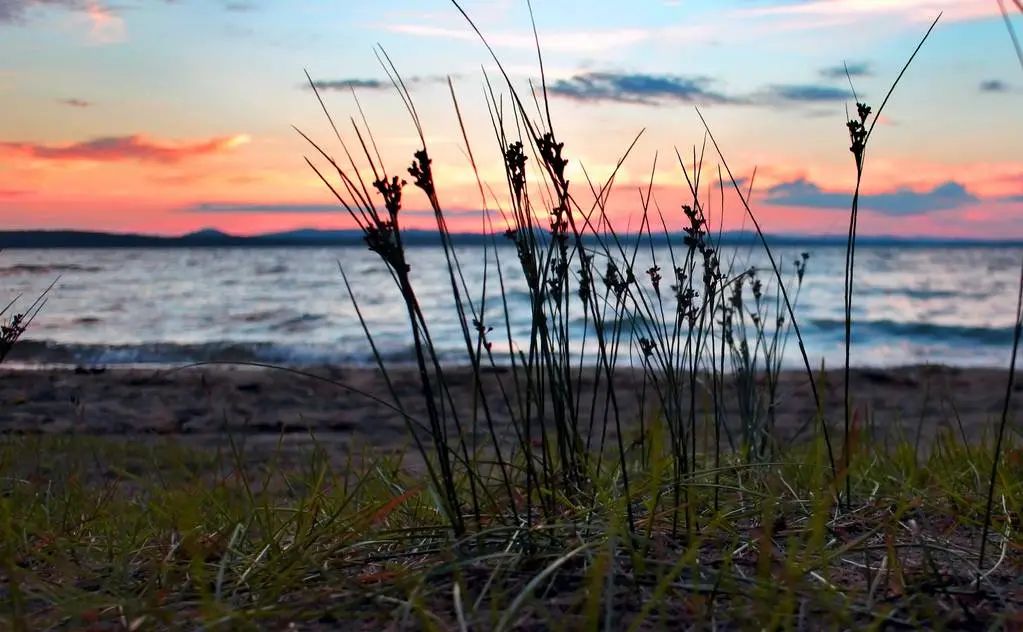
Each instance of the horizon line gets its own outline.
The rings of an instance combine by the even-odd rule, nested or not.
[[[126,231],[93,230],[77,228],[35,228],[0,230],[0,236],[10,237],[20,235],[55,235],[127,238],[155,239],[168,241],[219,237],[240,240],[255,240],[268,238],[291,239],[298,241],[314,238],[318,234],[328,239],[331,234],[344,233],[353,238],[361,237],[361,228],[322,228],[300,227],[292,229],[246,234],[236,234],[213,228],[205,228],[183,233],[153,233]],[[1023,245],[1023,238],[1017,237],[938,236],[926,235],[900,235],[887,233],[858,234],[857,240],[882,240],[904,242],[920,241],[935,244],[952,244],[957,243]],[[805,241],[824,240],[845,243],[848,237],[843,233],[804,233],[800,232],[778,233],[764,233],[764,239],[788,239]],[[742,237],[759,240],[758,232],[752,230],[741,229],[712,232],[713,237]],[[503,235],[504,231],[481,232],[477,231],[448,232],[454,238],[479,238]],[[402,231],[427,235],[439,235],[437,228],[403,228]],[[648,237],[656,241],[685,233],[682,229],[672,232],[661,232]],[[625,232],[618,235],[631,238],[647,234],[642,232]],[[312,237],[302,238],[299,233],[310,233]],[[588,232],[583,237],[592,237]]]

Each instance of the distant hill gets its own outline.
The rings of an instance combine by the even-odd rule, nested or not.
[[[204,229],[179,236],[158,236],[154,235],[63,230],[0,231],[0,249],[29,248],[119,248],[240,247],[343,246],[364,245],[360,230],[328,230],[306,229],[249,236],[237,236],[213,229]],[[860,236],[857,245],[868,247],[978,247],[1023,246],[1023,241],[918,238],[886,236]],[[804,247],[845,245],[845,237],[836,235],[770,235],[767,239],[772,246]],[[438,232],[427,230],[406,230],[401,232],[404,243],[409,246],[436,245],[440,243]],[[727,245],[758,244],[760,239],[753,233],[744,231],[724,232],[720,237],[720,243]],[[451,235],[454,245],[465,246],[490,244],[492,237],[476,233],[461,233]],[[678,233],[667,236],[654,234],[653,242],[663,244],[668,240],[681,245],[682,235]],[[619,240],[635,241],[636,235],[620,235]],[[503,236],[497,236],[498,243],[507,243]]]

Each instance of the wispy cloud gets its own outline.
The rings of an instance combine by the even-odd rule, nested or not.
[[[191,204],[179,210],[187,213],[210,214],[331,214],[343,212],[343,208],[336,204],[328,204],[293,202],[283,202],[271,203],[240,201],[204,201]],[[483,211],[475,209],[444,209],[445,216],[451,218],[483,218]],[[406,209],[401,212],[406,215],[417,217],[432,218],[435,214],[433,210],[413,209]],[[490,211],[491,215],[497,217],[497,211]]]
[[[394,87],[389,79],[361,78],[346,78],[344,79],[314,80],[313,84],[319,90],[339,90],[362,89],[376,90],[389,89]],[[441,76],[414,76],[401,79],[407,85],[438,83],[447,82],[447,77]],[[303,84],[307,89],[309,84]]]
[[[978,19],[999,15],[997,3],[986,0],[805,0],[775,5],[742,9],[739,13],[749,16],[774,16],[784,18],[811,18],[798,24],[810,29],[815,26],[848,24],[866,19],[896,19],[909,22],[931,22],[940,12],[944,22]]]
[[[769,86],[758,93],[754,101],[767,104],[780,103],[816,103],[839,102],[848,101],[854,97],[848,89],[825,85],[809,84],[779,84]]]
[[[33,9],[48,7],[74,11],[80,14],[88,28],[89,39],[96,43],[111,43],[121,41],[126,37],[126,29],[124,21],[110,6],[97,0],[0,0],[0,24],[15,24],[27,22]]]
[[[58,103],[69,107],[80,108],[86,108],[91,107],[95,104],[93,102],[81,99],[75,98],[67,98],[65,99],[58,99]]]
[[[604,57],[619,57],[625,49],[645,44],[666,44],[690,46],[713,43],[722,36],[721,24],[697,18],[684,21],[671,21],[646,25],[615,26],[614,18],[606,22],[609,26],[580,29],[556,29],[540,27],[537,34],[542,52],[583,55],[589,58]],[[431,22],[389,22],[377,24],[378,28],[395,33],[433,39],[479,43],[479,36],[461,20],[450,20],[429,16]],[[495,49],[535,51],[536,39],[531,29],[492,29],[487,27],[482,29],[487,43]],[[593,14],[611,15],[608,9],[599,2],[593,5]],[[491,2],[481,3],[473,11],[474,16],[495,3]]]
[[[386,87],[393,87],[390,82],[377,79],[365,79],[354,78],[350,79],[316,80],[313,83],[318,90],[344,90],[360,88],[361,89],[382,89]],[[308,88],[308,83],[303,85]]]
[[[122,41],[126,36],[126,27],[123,19],[106,6],[95,0],[87,0],[85,7],[85,13],[90,25],[89,36],[91,40],[97,43],[107,44]]]
[[[899,188],[889,192],[869,194],[861,194],[859,202],[861,208],[895,216],[915,215],[935,211],[955,209],[978,201],[977,197],[972,194],[960,183],[953,181],[948,181],[929,189],[917,191],[906,188]],[[766,191],[766,202],[771,205],[805,207],[827,209],[848,209],[852,198],[852,192],[822,190],[816,183],[803,179],[777,184]]]
[[[39,6],[49,6],[80,10],[85,6],[83,0],[0,0],[0,23],[13,23],[22,22],[27,19],[30,9]]]
[[[280,203],[225,202],[198,202],[184,208],[184,212],[199,213],[269,213],[292,214],[337,213],[342,210],[337,204],[316,204],[284,202]]]
[[[829,79],[844,79],[848,76],[854,78],[871,76],[873,73],[872,65],[866,62],[851,62],[843,64],[839,64],[820,69],[820,75]]]
[[[450,218],[483,219],[486,215],[495,219],[499,219],[500,215],[499,211],[491,209],[487,210],[473,209],[444,209],[444,215]],[[435,217],[435,212],[430,209],[409,209],[402,212],[415,217],[431,218]]]
[[[980,92],[995,93],[1009,92],[1010,88],[1009,84],[1001,80],[995,79],[981,81],[978,88]]]
[[[590,72],[558,80],[548,87],[549,94],[589,102],[605,101],[653,105],[664,103],[723,103],[733,101],[729,97],[711,88],[712,80],[705,77],[691,77],[636,73]]]
[[[250,0],[236,0],[232,1],[228,0],[223,3],[224,8],[229,11],[236,12],[249,12],[257,10],[257,4]]]
[[[190,142],[173,142],[159,141],[140,135],[114,137],[104,137],[76,143],[57,145],[17,142],[0,142],[0,153],[12,154],[40,160],[101,162],[128,161],[171,163],[201,156],[221,153],[235,148],[250,141],[248,135],[235,135]]]
[[[559,31],[555,33],[540,33],[540,40],[543,51],[570,53],[598,53],[607,51],[611,42],[615,47],[630,46],[650,39],[655,35],[650,29],[634,28],[624,28],[593,31]],[[453,28],[429,25],[400,23],[382,25],[385,30],[409,35],[465,41],[478,41],[478,37],[471,29],[463,27]],[[523,31],[495,31],[486,33],[487,42],[497,48],[522,49],[535,49],[536,42],[532,33]]]
[[[708,77],[639,73],[624,73],[604,71],[593,71],[558,80],[549,85],[548,91],[550,95],[586,102],[611,102],[648,105],[659,105],[683,103],[775,106],[796,103],[816,104],[846,101],[853,98],[849,90],[828,85],[804,84],[783,84],[767,86],[751,94],[728,94],[714,87],[714,81]]]

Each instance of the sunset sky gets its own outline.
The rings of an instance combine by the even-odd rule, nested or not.
[[[2,229],[61,228],[176,234],[209,227],[242,234],[308,227],[350,227],[346,217],[302,159],[311,154],[292,124],[341,153],[302,72],[308,69],[347,134],[358,111],[350,88],[356,89],[389,171],[402,172],[419,146],[413,126],[373,52],[380,43],[407,80],[424,123],[442,199],[456,230],[479,230],[481,201],[464,149],[446,80],[451,76],[483,176],[497,192],[506,190],[483,91],[483,72],[498,80],[494,63],[461,15],[448,0],[0,0],[0,221]],[[573,187],[582,202],[590,199],[580,163],[595,180],[603,180],[639,130],[647,130],[620,173],[609,205],[622,226],[630,226],[657,153],[656,197],[669,218],[689,196],[674,153],[676,146],[686,157],[705,140],[696,107],[703,112],[737,177],[747,177],[757,167],[753,205],[768,233],[842,233],[855,174],[845,126],[846,107],[856,108],[842,64],[847,64],[858,95],[876,107],[934,17],[944,16],[896,92],[870,142],[860,233],[879,234],[1023,238],[1023,76],[994,0],[533,0],[555,128],[570,160]],[[516,85],[524,92],[540,74],[525,0],[465,0],[463,5],[491,42]],[[409,186],[407,225],[430,226],[422,194]],[[724,215],[725,228],[743,227],[743,213],[732,198]],[[1023,31],[1023,17],[1010,2],[1018,28]],[[709,156],[705,168],[716,170],[717,156]]]

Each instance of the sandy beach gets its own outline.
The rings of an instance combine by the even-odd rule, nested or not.
[[[410,446],[410,436],[403,417],[396,411],[384,379],[376,369],[345,367],[320,367],[307,370],[313,377],[277,370],[246,367],[211,366],[176,370],[131,368],[6,370],[0,373],[0,432],[19,434],[85,434],[141,440],[171,436],[196,447],[222,446],[229,436],[242,439],[256,456],[281,444],[285,451],[297,453],[315,441],[340,461],[354,448],[399,451]],[[976,441],[992,430],[1001,410],[1007,376],[1005,370],[916,366],[893,369],[856,369],[852,375],[852,390],[858,425],[872,429],[876,441],[915,440],[919,430],[925,448],[942,428]],[[806,438],[816,412],[804,372],[783,372],[778,388],[777,435],[785,440]],[[483,386],[498,435],[510,441],[509,410],[499,384],[512,393],[514,381],[510,370],[488,370]],[[641,373],[620,370],[616,377],[623,421],[625,434],[637,431],[643,386]],[[451,395],[466,428],[471,428],[475,395],[471,371],[463,366],[445,369]],[[416,370],[406,367],[389,370],[390,378],[409,416],[426,420]],[[837,434],[842,422],[842,372],[827,371],[822,391],[830,423]],[[581,381],[581,417],[588,419],[592,399],[597,401],[595,419],[602,419],[604,397],[593,398],[592,371]],[[730,426],[738,422],[734,390],[730,388],[724,411]],[[477,446],[487,446],[491,439],[479,413],[475,436]],[[658,415],[648,383],[644,418],[648,423]],[[704,390],[696,397],[699,417],[710,412],[711,400]],[[611,422],[608,437],[615,437]]]

